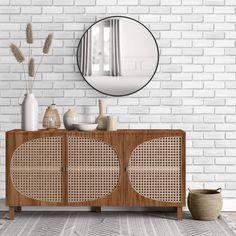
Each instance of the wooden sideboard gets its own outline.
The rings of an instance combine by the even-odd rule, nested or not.
[[[29,132],[20,130],[13,130],[6,133],[6,202],[10,210],[10,219],[14,219],[15,210],[21,210],[21,206],[94,206],[98,211],[101,206],[144,206],[175,207],[177,211],[177,219],[182,220],[182,208],[185,204],[185,132],[181,130],[130,130],[106,131],[97,131],[87,132],[60,130],[42,130]]]

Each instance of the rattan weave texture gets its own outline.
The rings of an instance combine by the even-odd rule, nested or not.
[[[181,187],[180,189],[181,181],[181,137],[165,137],[163,138],[153,139],[145,142],[136,147],[132,152],[128,167],[128,171],[130,182],[135,191],[141,195],[147,198],[167,202],[181,202]]]

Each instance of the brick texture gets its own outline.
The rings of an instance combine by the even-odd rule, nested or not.
[[[222,187],[225,199],[234,200],[236,195],[236,91],[235,74],[236,70],[235,29],[236,18],[235,13],[236,1],[218,0],[91,0],[9,0],[0,2],[0,63],[0,199],[5,197],[4,181],[5,163],[5,131],[15,128],[20,128],[20,107],[17,100],[24,92],[24,84],[20,66],[16,63],[8,47],[11,41],[21,46],[22,50],[27,53],[27,46],[25,42],[25,27],[27,22],[32,21],[34,30],[35,44],[33,51],[34,55],[39,55],[43,41],[49,32],[54,32],[54,39],[51,52],[40,69],[34,91],[40,107],[40,123],[47,104],[57,102],[61,116],[68,108],[75,107],[79,112],[80,120],[89,115],[91,122],[97,116],[98,108],[98,98],[106,98],[108,106],[107,112],[116,117],[119,123],[119,128],[181,128],[187,132],[187,187]],[[160,49],[160,62],[158,71],[148,86],[135,94],[125,97],[114,98],[105,96],[92,89],[82,78],[78,72],[75,56],[78,43],[81,36],[85,29],[98,19],[108,16],[118,14],[129,16],[139,20],[150,28],[155,37]]]

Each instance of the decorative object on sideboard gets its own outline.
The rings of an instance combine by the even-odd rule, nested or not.
[[[188,207],[191,213],[193,218],[197,220],[215,220],[219,215],[222,208],[223,202],[221,192],[222,188],[219,188],[215,190],[213,189],[202,189],[190,190],[189,188],[189,193],[187,201],[188,205]]]
[[[107,118],[107,131],[116,131],[117,129],[117,122],[115,117],[109,116]]]
[[[66,112],[65,113],[63,117],[63,120],[65,128],[69,130],[73,130],[74,129],[74,125],[78,123],[78,114],[77,112],[72,110],[73,109],[70,109]]]
[[[79,124],[74,124],[74,128],[80,131],[92,131],[96,130],[97,126],[97,124],[95,123],[77,123]]]
[[[23,102],[19,105],[21,105],[21,113],[22,117],[21,128],[26,131],[34,131],[38,130],[38,104],[36,99],[33,93],[26,93],[24,96]]]
[[[106,130],[107,128],[107,122],[106,107],[105,100],[101,99],[99,99],[99,116],[96,118],[95,123],[97,123],[98,124],[97,129],[102,130]]]
[[[42,55],[38,64],[35,67],[35,61],[32,55],[31,44],[33,44],[33,34],[32,27],[31,23],[28,23],[26,29],[26,41],[29,45],[28,52],[29,50],[28,59],[28,69],[27,73],[24,65],[25,57],[21,51],[16,45],[12,44],[10,46],[12,52],[17,62],[21,64],[23,68],[23,72],[24,76],[26,93],[25,93],[23,102],[21,104],[21,126],[23,130],[28,131],[33,131],[38,130],[38,105],[35,97],[32,91],[39,67],[42,62],[44,55],[48,54],[52,41],[53,35],[49,34],[45,41],[44,46],[42,51]]]
[[[159,61],[159,49],[155,37],[147,27],[140,22],[132,18],[124,16],[110,16],[96,22],[85,31],[79,43],[77,50],[77,63],[81,74],[85,80],[91,87],[104,94],[114,96],[125,96],[137,92],[146,86],[151,80],[156,72]]]
[[[48,129],[56,129],[60,127],[61,125],[60,117],[57,109],[56,104],[53,104],[49,105],[45,112],[43,120],[43,128]]]

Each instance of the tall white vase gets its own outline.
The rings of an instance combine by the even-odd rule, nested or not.
[[[22,129],[26,131],[34,131],[38,130],[38,104],[34,94],[30,93],[26,93],[28,94],[25,94],[24,99],[21,105],[22,121]]]

